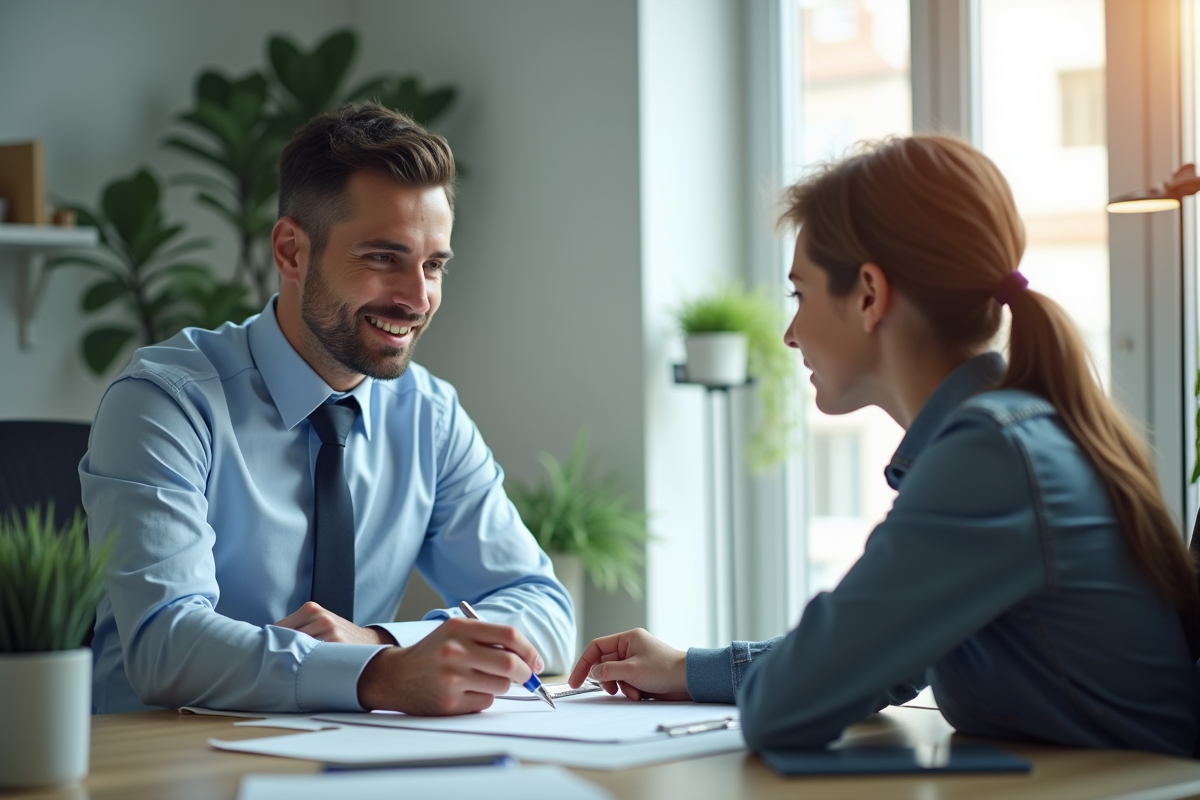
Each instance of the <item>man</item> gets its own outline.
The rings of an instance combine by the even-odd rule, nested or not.
[[[100,713],[183,705],[268,711],[391,709],[424,714],[466,713],[488,707],[494,697],[538,671],[566,669],[575,632],[571,600],[503,492],[501,471],[450,387],[410,361],[414,345],[438,309],[451,238],[454,164],[447,142],[392,111],[368,104],[316,118],[296,133],[281,155],[280,215],[271,238],[281,289],[259,316],[212,331],[188,329],[166,342],[139,350],[102,399],[80,472],[93,545],[115,541],[107,596],[99,607],[94,643],[94,704]],[[468,599],[488,622],[464,620],[458,610],[432,610],[422,622],[391,623],[414,563],[451,606]]]

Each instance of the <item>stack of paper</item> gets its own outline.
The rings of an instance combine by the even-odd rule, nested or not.
[[[418,717],[395,713],[319,714],[315,720],[344,726],[337,730],[235,742],[210,739],[212,746],[227,750],[316,760],[347,765],[410,760],[415,761],[502,753],[522,760],[601,770],[615,770],[740,750],[746,746],[736,725],[738,714],[735,706],[650,701],[636,702],[620,696],[585,695],[559,700],[557,712],[539,703],[497,703],[481,713],[454,717]]]

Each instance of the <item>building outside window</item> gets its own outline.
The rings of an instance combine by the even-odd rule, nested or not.
[[[977,123],[973,142],[993,158],[1009,180],[1027,231],[1027,248],[1021,267],[1032,287],[1058,300],[1081,328],[1104,386],[1110,384],[1108,243],[1105,205],[1108,195],[1105,131],[1105,36],[1103,0],[976,0],[971,7],[977,35],[969,42],[977,68],[970,93]],[[801,155],[791,181],[822,161],[844,157],[857,141],[912,132],[912,88],[910,74],[910,16],[908,0],[794,0],[798,23],[798,97],[793,98],[795,142],[791,151]],[[829,417],[816,410],[807,381],[805,469],[796,491],[806,493],[803,550],[807,562],[803,592],[808,596],[835,586],[861,554],[866,538],[891,507],[894,497],[882,473],[905,432],[875,407],[839,417]]]
[[[912,133],[912,107],[909,68],[909,12],[907,0],[798,0],[799,96],[793,104],[797,115],[793,127],[800,139],[792,150],[801,155],[800,174],[821,162],[843,157],[858,141]],[[807,478],[795,490],[808,496],[806,525],[807,595],[833,588],[861,554],[867,536],[891,506],[895,494],[884,481],[883,471],[904,433],[883,411],[873,407],[840,417],[829,417],[816,409],[808,381],[804,407],[808,437],[803,457],[808,459]]]

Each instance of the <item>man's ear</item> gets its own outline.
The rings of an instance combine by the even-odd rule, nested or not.
[[[865,332],[873,333],[887,314],[891,305],[891,287],[886,275],[878,265],[868,262],[860,266],[859,281],[859,305],[858,310]]]
[[[272,232],[272,249],[273,257],[282,281],[299,284],[301,274],[307,270],[310,249],[310,243],[306,233],[292,217],[284,216],[277,221]]]

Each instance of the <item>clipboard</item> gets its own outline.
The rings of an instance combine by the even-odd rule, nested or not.
[[[951,744],[948,758],[940,765],[922,766],[915,748],[894,746],[871,746],[818,749],[761,751],[759,755],[776,773],[786,776],[889,774],[1029,773],[1033,766],[1027,761],[990,745],[982,744]]]

